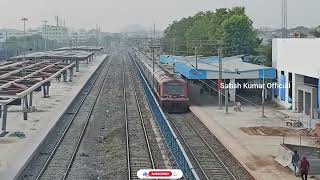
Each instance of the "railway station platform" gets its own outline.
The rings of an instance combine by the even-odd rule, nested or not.
[[[73,82],[60,82],[52,81],[51,86],[51,96],[47,99],[42,98],[42,93],[34,93],[33,98],[34,98],[33,102],[36,108],[34,112],[30,113],[27,122],[21,119],[21,106],[10,106],[8,109],[7,135],[3,137],[0,137],[0,179],[14,179],[15,175],[22,169],[33,153],[63,113],[68,105],[69,105],[80,90],[100,64],[106,55],[98,56],[89,64],[83,63],[80,64],[81,72],[74,72]]]
[[[197,80],[206,82],[213,81],[217,82],[219,78],[219,57],[215,56],[207,57],[199,57],[197,61],[194,56],[179,56],[161,55],[159,60],[161,64],[174,66],[172,67],[174,72],[183,76],[187,79],[191,81],[197,81]],[[274,68],[250,63],[244,61],[242,55],[238,55],[240,56],[235,56],[222,58],[222,79],[226,80],[226,83],[234,85],[238,83],[243,84],[241,83],[245,82],[256,84],[261,83],[262,79],[272,81],[276,79],[276,71]],[[230,101],[236,102],[236,95],[240,89],[235,88],[229,88]],[[269,89],[270,94],[272,94],[272,89]]]
[[[261,117],[261,108],[251,105],[242,105],[242,111],[236,111],[231,107],[229,107],[229,112],[225,114],[225,107],[219,110],[217,97],[210,96],[205,94],[200,94],[198,85],[192,84],[190,86],[191,102],[190,109],[239,161],[256,179],[266,180],[275,179],[279,180],[296,179],[302,179],[299,177],[295,177],[293,172],[288,168],[281,165],[274,159],[281,154],[279,151],[281,144],[290,144],[297,145],[308,146],[315,147],[319,146],[314,138],[309,135],[304,129],[292,128],[286,126],[283,114],[279,113],[274,107],[270,105],[265,107],[265,118]]]

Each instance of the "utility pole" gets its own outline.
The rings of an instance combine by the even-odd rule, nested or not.
[[[225,92],[225,113],[228,114],[228,89],[226,88],[224,88]]]
[[[8,34],[6,31],[5,36],[5,58],[7,61],[8,55],[7,56],[8,51],[7,53],[8,50],[7,45],[8,38]]]
[[[44,40],[44,50],[47,51],[47,40],[46,42],[47,36],[47,22],[49,21],[45,20],[44,21],[44,37],[45,35]]]
[[[264,61],[263,64],[263,82],[262,97],[262,113],[261,117],[263,118],[267,117],[265,115],[265,109],[264,105],[265,97],[265,72]]]
[[[155,61],[155,23],[154,26],[153,34],[152,49],[152,59],[153,63],[152,66],[153,70],[153,74],[155,71],[155,63],[154,65]]]
[[[96,46],[98,47],[99,42],[98,38],[99,38],[98,25],[97,23],[96,25]]]
[[[220,43],[218,49],[219,65],[219,78],[218,83],[219,89],[218,87],[219,91],[218,95],[219,97],[219,109],[222,109],[222,88],[220,86],[222,82],[222,56],[221,58],[222,54],[222,49]]]
[[[199,47],[195,46],[195,55],[196,65],[196,69],[198,69],[198,56],[197,51],[198,49],[197,48]]]
[[[288,38],[287,25],[288,25],[287,16],[288,16],[287,9],[287,0],[282,0],[282,38]]]
[[[24,24],[24,36],[26,32],[26,21],[28,21],[28,19],[24,17],[20,20],[22,20]]]
[[[24,76],[25,72],[25,68],[24,70],[25,65],[24,63],[25,59],[26,47],[26,21],[28,21],[28,19],[24,17],[21,19],[23,21],[24,29],[24,41],[23,45],[24,43],[23,47],[24,45],[23,49],[23,53],[21,54],[22,58],[22,66],[23,68],[22,73]]]

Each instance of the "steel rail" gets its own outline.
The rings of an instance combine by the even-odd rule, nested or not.
[[[191,128],[201,140],[204,144],[214,156],[217,159],[219,164],[221,164],[223,168],[226,172],[232,179],[237,180],[237,179],[218,155],[215,151],[210,145],[199,132],[199,131],[196,130],[191,123],[190,124],[189,118],[182,114],[184,121],[185,121],[189,124]],[[182,132],[179,130],[177,125],[174,121],[174,118],[168,113],[166,113],[166,114],[177,131],[184,143],[194,159],[201,171],[205,178],[209,180],[210,178],[207,174],[197,157],[192,149],[189,144],[184,137]]]
[[[104,68],[106,67],[107,63],[110,60],[105,60],[103,67],[100,70],[96,78],[89,88],[89,89],[86,93],[84,98],[81,101],[75,112],[72,116],[70,120],[67,125],[67,126],[63,132],[54,148],[50,154],[44,165],[42,167],[36,178],[36,180],[39,180],[42,176],[43,174],[46,170],[49,164],[56,152],[56,151],[60,145],[64,138],[66,134],[70,128],[74,120],[78,113],[93,87],[99,78]]]
[[[225,169],[229,174],[232,178],[236,180],[237,179],[230,170],[227,166],[219,156],[216,152],[211,146],[199,132],[199,131],[194,128],[194,127],[190,122],[188,117],[185,116],[187,115],[181,115],[184,116],[186,121],[187,121],[190,126],[196,133],[210,150],[223,166]]]
[[[149,157],[152,167],[152,169],[155,169],[155,165],[153,157],[152,152],[149,141],[147,131],[145,125],[145,121],[142,115],[142,113],[141,108],[139,103],[140,103],[139,99],[138,99],[136,87],[134,83],[134,81],[132,75],[132,70],[133,69],[129,68],[129,72],[130,74],[129,76],[133,87],[134,93],[135,98],[139,114],[140,121],[142,126],[146,143],[148,149],[148,153]]]
[[[85,134],[85,132],[87,128],[92,114],[95,106],[100,96],[107,79],[109,73],[110,65],[107,70],[106,74],[104,77],[103,81],[100,85],[98,89],[98,94],[95,96],[94,101],[91,105],[90,108],[90,110],[87,116],[86,117],[85,124],[83,127],[79,137],[77,141],[77,143],[73,150],[73,152],[69,162],[66,170],[62,179],[64,180],[66,179],[74,161],[79,148],[82,140]]]
[[[123,92],[124,104],[124,114],[125,122],[126,138],[126,146],[127,162],[128,178],[128,180],[132,179],[131,178],[131,170],[130,161],[130,157],[129,136],[128,123],[127,100],[125,84],[126,80],[125,82],[125,72],[123,71]],[[123,60],[123,70],[124,70],[124,62]]]
[[[202,166],[196,157],[191,148],[183,136],[181,131],[178,128],[175,122],[174,123],[174,118],[168,113],[166,113],[166,115],[170,120],[173,126],[174,127],[181,138],[186,147],[187,147],[188,151],[189,151],[196,162],[198,166],[199,167],[201,172],[205,177],[208,180],[209,180],[209,178],[207,174],[205,172]]]

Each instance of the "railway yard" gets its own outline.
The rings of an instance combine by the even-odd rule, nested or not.
[[[23,108],[31,108],[26,99],[19,105],[9,105],[6,128],[1,134],[0,141],[0,179],[118,179],[138,179],[137,172],[142,169],[180,169],[183,173],[182,179],[228,179],[232,180],[265,179],[295,179],[294,175],[285,168],[274,162],[281,135],[267,135],[265,143],[258,135],[259,130],[254,131],[245,123],[253,123],[257,126],[275,124],[276,115],[263,122],[254,117],[260,112],[247,107],[248,111],[240,112],[231,112],[227,115],[213,103],[216,99],[202,94],[195,84],[190,85],[190,111],[185,111],[185,102],[189,97],[180,89],[178,78],[164,75],[154,76],[149,76],[151,66],[146,56],[123,45],[100,53],[94,57],[90,53],[90,60],[82,63],[70,61],[71,66],[64,65],[68,68],[75,66],[81,71],[66,75],[62,75],[66,82],[57,81],[60,74],[50,79],[51,85],[50,96],[43,98],[41,91],[33,94],[33,110],[25,112]],[[178,101],[172,107],[177,108],[181,105],[183,111],[178,113],[167,112],[161,109],[164,103],[172,102],[175,97]],[[173,83],[177,83],[169,87],[174,96],[165,95],[161,85]],[[164,83],[149,83],[153,79],[165,79]],[[20,115],[28,113],[28,120],[23,120]],[[308,145],[313,144],[305,138],[303,142]],[[287,141],[294,141],[297,139],[288,137]],[[273,112],[266,108],[266,114]],[[272,150],[263,150],[269,146]],[[175,81],[168,81],[171,77]],[[238,122],[232,123],[236,118]],[[255,144],[249,142],[254,140]]]

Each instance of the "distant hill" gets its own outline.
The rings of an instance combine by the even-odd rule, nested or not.
[[[123,28],[121,32],[125,34],[130,37],[141,37],[139,38],[152,37],[153,35],[153,27],[146,27],[142,25],[136,24],[132,24],[134,25],[130,25],[124,28]],[[159,38],[163,37],[163,31],[156,30],[155,35],[156,33],[156,38]]]
[[[149,29],[143,26],[143,25],[136,24],[133,24],[129,25],[125,27],[120,31],[125,33],[130,32],[135,32],[150,31],[151,29],[150,27]]]
[[[258,37],[262,38],[263,40],[263,42],[267,42],[273,39],[274,38],[278,38],[282,37],[282,31],[281,29],[267,28],[259,28],[261,29],[257,29]],[[295,33],[293,32],[298,32],[302,34],[303,36],[312,38],[314,36],[309,33],[312,31],[312,28],[310,28],[302,26],[298,26],[298,27],[288,29],[288,34]]]

